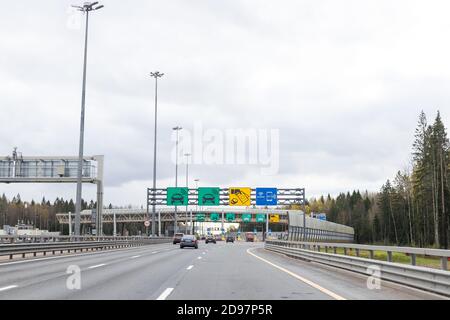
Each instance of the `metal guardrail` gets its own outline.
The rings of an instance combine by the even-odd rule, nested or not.
[[[407,254],[411,256],[411,265],[416,266],[416,259],[417,255],[436,257],[440,258],[442,270],[448,270],[448,261],[450,257],[450,250],[425,248],[409,247],[384,246],[372,245],[366,245],[343,243],[310,242],[284,241],[280,242],[287,245],[287,246],[319,251],[324,247],[326,254],[331,248],[336,255],[338,248],[344,249],[344,255],[347,255],[347,250],[350,249],[355,250],[356,256],[360,256],[360,251],[365,251],[369,252],[369,258],[374,260],[374,251],[382,251],[387,253],[387,262],[392,262],[392,253],[394,252]]]
[[[108,240],[102,238],[109,238],[107,237],[98,237],[97,241],[93,241],[85,238],[83,241],[68,241],[75,237],[67,237],[66,241],[40,242],[29,242],[0,244],[0,256],[9,256],[9,259],[13,259],[14,255],[22,255],[22,259],[28,254],[33,254],[34,257],[39,253],[43,253],[44,257],[48,252],[52,252],[53,256],[57,252],[66,253],[81,251],[80,252],[86,251],[103,250],[121,248],[147,245],[154,244],[168,243],[172,241],[172,238],[146,238],[123,237],[120,239]]]
[[[265,242],[265,249],[284,254],[291,257],[311,261],[368,275],[368,271],[376,267],[380,271],[379,278],[399,283],[409,286],[444,295],[450,296],[450,272],[436,269],[364,258],[345,255],[335,253],[337,248],[351,248],[371,251],[380,250],[390,252],[402,252],[412,254],[423,254],[424,251],[429,255],[444,257],[450,256],[450,250],[396,247],[356,245],[351,244],[316,243],[296,242],[275,240]],[[334,253],[320,252],[322,247],[329,248],[333,248]]]
[[[9,243],[31,243],[54,242],[62,242],[85,241],[111,241],[130,240],[153,239],[169,239],[171,238],[160,237],[134,236],[75,236],[48,235],[0,235],[0,244]]]

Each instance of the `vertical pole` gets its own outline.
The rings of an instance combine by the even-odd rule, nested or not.
[[[303,241],[306,242],[306,201],[305,190],[303,187]]]
[[[179,130],[177,125],[176,134],[176,168],[175,183],[175,187],[177,187],[177,183],[178,179],[177,180],[178,174],[178,141],[179,133],[178,135]],[[174,233],[178,232],[177,231],[177,207],[175,204],[174,226]]]
[[[155,108],[154,129],[154,148],[153,169],[153,179],[152,200],[152,236],[156,235],[155,234],[155,230],[156,216],[155,218],[156,212],[155,204],[156,182],[156,167],[157,139],[157,89],[158,77],[156,74],[155,79]],[[159,230],[160,228],[160,219],[159,221]],[[159,234],[160,236],[160,231]]]
[[[266,240],[268,234],[269,226],[269,214],[267,211],[266,216],[266,233],[264,238],[263,236],[263,240]]]
[[[116,224],[116,213],[114,210],[113,215],[113,234],[115,238],[116,236],[116,231],[117,233]]]
[[[72,234],[72,225],[71,212],[69,212],[69,236],[73,235]]]
[[[84,55],[83,74],[82,92],[81,107],[80,129],[79,150],[79,155],[77,173],[77,180],[76,201],[75,224],[75,235],[78,236],[80,235],[80,214],[81,210],[82,190],[82,174],[83,158],[84,136],[84,129],[85,107],[86,78],[87,51],[88,37],[88,23],[89,11],[85,11],[86,13],[85,39]]]

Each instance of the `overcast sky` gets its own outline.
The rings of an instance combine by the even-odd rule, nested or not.
[[[177,125],[192,133],[195,125],[201,125],[204,131],[224,133],[231,129],[258,129],[262,132],[278,132],[280,148],[271,150],[279,159],[279,170],[274,174],[261,174],[262,164],[194,164],[190,166],[190,185],[198,177],[200,186],[243,186],[306,187],[308,197],[357,189],[377,191],[383,182],[408,165],[416,122],[420,111],[424,110],[431,121],[439,108],[447,128],[449,123],[450,83],[450,3],[446,1],[346,1],[326,0],[316,1],[214,0],[120,1],[106,0],[103,9],[90,15],[85,147],[85,155],[105,154],[105,204],[144,206],[146,189],[152,185],[154,82],[148,72],[158,70],[165,73],[159,84],[157,185],[161,187],[174,185],[175,167],[170,155],[174,145],[171,128]],[[42,1],[5,1],[0,12],[0,155],[10,155],[15,145],[24,156],[43,155],[78,155],[84,24],[83,16],[68,9],[77,1],[48,0]],[[0,190],[10,197],[19,192],[25,200],[58,197],[75,198],[76,185],[1,185]],[[83,198],[95,199],[95,187],[85,185]],[[185,185],[185,166],[179,166],[179,183]]]

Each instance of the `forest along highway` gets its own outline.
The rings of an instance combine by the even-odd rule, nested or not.
[[[443,299],[440,296],[384,281],[381,282],[381,289],[367,289],[367,276],[290,258],[263,249],[263,243],[247,243],[243,242],[227,243],[220,241],[215,244],[206,244],[200,240],[199,249],[180,249],[179,245],[165,244],[98,252],[20,260],[0,263],[0,299],[181,299],[185,300],[238,299],[293,299],[297,300],[354,299]],[[73,269],[79,266],[81,288],[68,289],[67,282],[74,273],[66,273],[69,267]]]

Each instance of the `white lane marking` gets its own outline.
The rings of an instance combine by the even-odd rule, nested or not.
[[[247,249],[247,253],[262,261],[263,261],[276,268],[284,272],[301,281],[322,292],[337,300],[346,300],[345,298],[329,290],[324,288],[317,284],[288,270],[273,263],[263,258],[258,256],[250,251],[252,249]]]
[[[133,259],[141,257],[141,255],[134,255],[136,256],[132,256],[131,259]]]
[[[198,259],[202,259],[201,255],[200,257],[199,255]]]
[[[155,254],[159,252],[160,251],[153,251],[152,254]]]
[[[92,269],[104,266],[107,264],[97,264],[99,265],[89,266],[88,269]]]
[[[155,300],[165,300],[171,293],[174,289],[175,288],[168,288]]]
[[[204,252],[201,254],[205,255],[207,253]]]
[[[17,285],[12,285],[8,286],[0,288],[0,292],[3,291],[4,291],[18,287]]]
[[[191,265],[187,267],[187,270],[190,270],[195,266]]]

